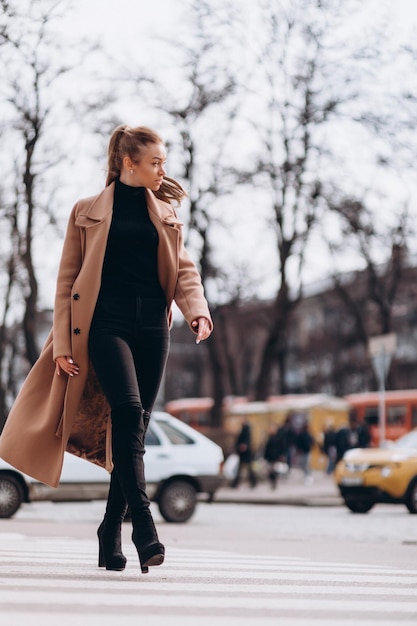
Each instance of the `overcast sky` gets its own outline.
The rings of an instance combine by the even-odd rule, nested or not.
[[[147,0],[73,0],[72,22],[78,34],[82,32],[101,37],[106,40],[106,45],[112,46],[115,50],[124,51],[134,47],[138,36],[158,37],[174,32],[179,25],[181,18],[187,10],[188,0],[158,0],[154,2]],[[381,13],[389,12],[391,16],[391,25],[393,30],[398,29],[398,34],[401,38],[401,31],[406,32],[412,27],[417,25],[417,0],[363,0],[363,10],[370,22],[377,20]],[[239,4],[243,6],[250,6],[255,0],[240,0]]]
[[[72,0],[73,9],[65,18],[63,26],[69,39],[76,41],[83,36],[100,41],[104,49],[117,60],[128,66],[131,58],[133,67],[145,65],[156,73],[169,66],[171,60],[167,56],[167,47],[160,41],[169,37],[181,41],[187,34],[184,18],[189,4],[188,0],[160,0],[153,2],[146,0]],[[387,24],[386,29],[387,40],[407,40],[412,29],[417,27],[417,0],[363,0],[363,23],[370,25],[383,22]],[[73,188],[74,197],[70,199],[68,210],[77,197],[95,193],[103,182],[103,170],[92,162],[90,167],[96,167],[95,172],[88,181],[89,187]],[[318,278],[325,270],[321,262],[322,254],[322,245],[319,238],[317,244],[318,255],[312,255],[310,279]],[[123,120],[131,124],[152,124],[149,120],[132,118]],[[235,0],[237,5],[250,6],[255,0]],[[49,272],[54,276],[54,266]]]

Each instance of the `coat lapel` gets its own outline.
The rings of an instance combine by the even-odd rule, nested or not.
[[[178,226],[182,226],[182,222],[178,219],[171,205],[156,198],[154,194],[148,189],[146,189],[146,199],[149,213],[152,221],[157,220],[168,225],[176,227]]]
[[[94,226],[102,222],[112,213],[114,200],[114,181],[97,196],[95,196],[89,200],[84,200],[75,222],[76,226],[87,228]]]
[[[146,194],[147,204],[150,218],[158,233],[159,242],[158,247],[158,275],[161,286],[165,293],[168,307],[170,309],[175,292],[178,275],[178,264],[181,241],[181,231],[182,223],[177,217],[174,210],[171,205],[156,198],[152,192],[147,189]]]

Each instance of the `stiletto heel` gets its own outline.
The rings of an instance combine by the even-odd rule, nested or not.
[[[98,563],[98,567],[105,567],[105,558],[103,552],[102,546],[99,538],[99,550]]]
[[[107,568],[105,570],[120,571],[125,569],[127,559],[121,552],[117,545],[117,539],[113,536],[111,541],[108,546],[105,546],[104,536],[105,528],[105,522],[103,521],[98,528],[97,532],[99,547],[98,566]],[[106,555],[106,547],[108,552]]]
[[[125,515],[127,507],[126,500],[115,472],[113,471],[111,476],[105,515],[97,531],[99,547],[98,562],[98,567],[104,567],[109,570],[113,570],[120,571],[124,569],[126,564],[126,559],[122,552],[122,525]]]
[[[164,545],[159,542],[155,542],[149,545],[144,548],[141,548],[134,533],[133,532],[132,539],[137,549],[142,573],[149,573],[149,566],[158,566],[163,564],[165,555],[165,549]]]

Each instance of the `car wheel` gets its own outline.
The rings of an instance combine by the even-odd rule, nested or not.
[[[188,521],[195,511],[197,500],[197,492],[195,487],[189,482],[182,480],[175,480],[165,485],[158,499],[159,510],[162,516],[167,522],[178,523],[182,523]]]
[[[355,499],[348,498],[344,500],[346,505],[353,513],[367,513],[373,507],[375,503],[369,500]]]
[[[413,514],[417,514],[417,480],[415,480],[409,487],[406,499],[406,505],[409,512]]]
[[[0,476],[0,518],[9,518],[13,516],[19,508],[23,500],[23,489],[18,479],[11,475],[5,474]]]

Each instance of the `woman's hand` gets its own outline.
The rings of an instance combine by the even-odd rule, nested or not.
[[[79,373],[79,368],[73,361],[71,356],[60,356],[55,359],[56,368],[55,369],[57,375],[60,375],[62,371],[71,377]]]
[[[193,328],[197,333],[196,340],[196,344],[198,344],[203,340],[207,339],[211,333],[211,327],[210,323],[208,319],[204,317],[200,317],[195,320],[191,324]]]

